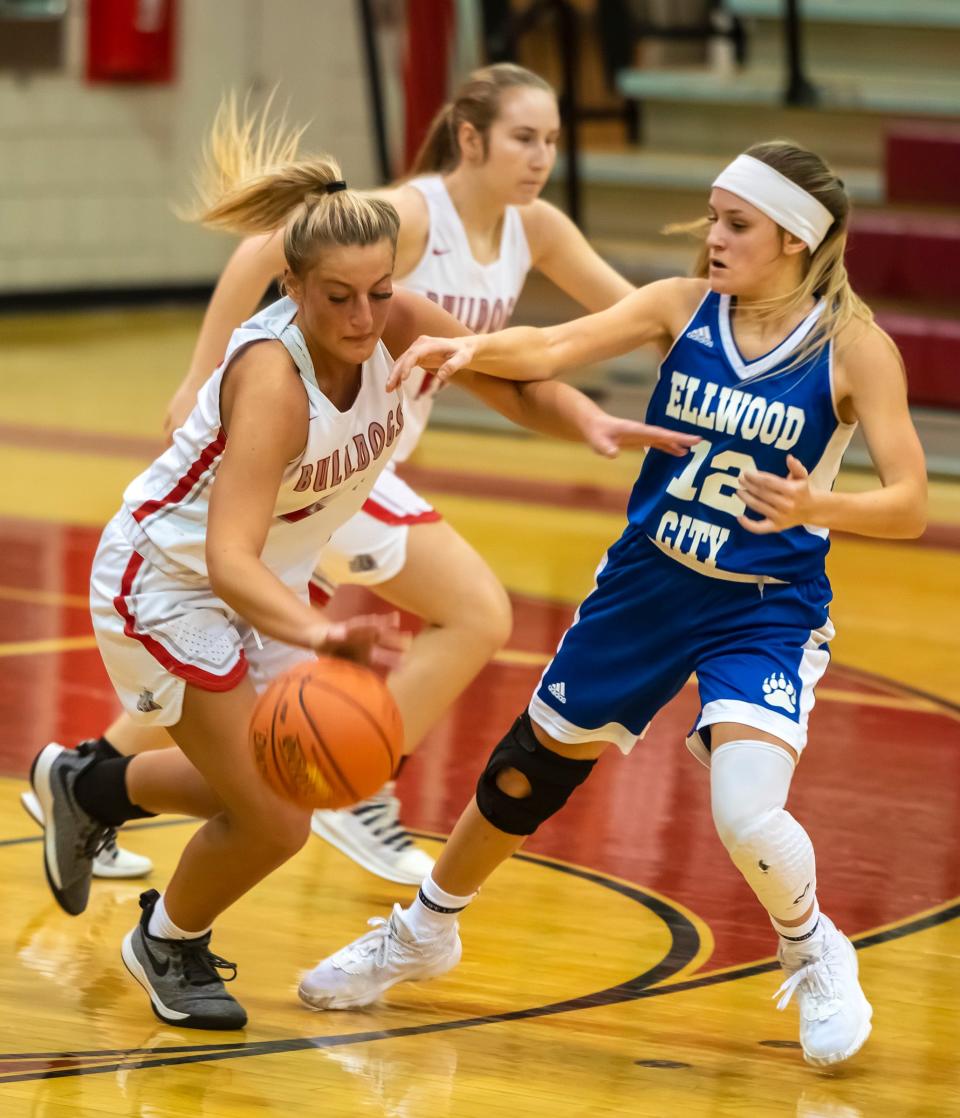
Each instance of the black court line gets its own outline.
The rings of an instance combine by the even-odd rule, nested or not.
[[[666,924],[671,933],[671,947],[662,961],[637,977],[604,990],[543,1006],[423,1025],[328,1036],[292,1038],[277,1041],[165,1047],[161,1050],[149,1049],[0,1054],[0,1062],[21,1061],[27,1065],[38,1060],[110,1060],[89,1067],[57,1068],[6,1075],[0,1072],[0,1084],[110,1072],[121,1069],[134,1070],[328,1048],[458,1030],[518,1020],[528,1020],[710,987],[775,971],[779,967],[776,961],[756,963],[667,985],[666,981],[696,957],[700,940],[694,925],[669,903],[630,885],[581,868],[520,853],[512,857],[595,883],[640,903]],[[858,951],[929,929],[960,917],[960,900],[939,910],[853,941]],[[844,668],[876,683],[921,697],[951,710],[960,710],[956,704],[867,671]],[[184,818],[131,824],[128,830],[185,825],[198,820]],[[40,842],[41,836],[0,841],[1,846]],[[409,832],[419,837],[438,838],[417,832]]]
[[[124,832],[132,832],[144,829],[162,828],[202,823],[201,819],[187,818],[175,818],[136,823],[125,824],[123,828]],[[30,844],[37,844],[43,841],[42,829],[37,835],[10,839],[0,840],[0,848],[11,846]]]
[[[667,985],[663,984],[692,960],[699,949],[699,937],[693,924],[669,903],[632,886],[574,866],[556,863],[528,854],[516,854],[515,858],[597,884],[636,901],[665,922],[671,932],[671,947],[662,961],[637,977],[604,990],[542,1006],[428,1024],[337,1035],[289,1038],[282,1040],[246,1043],[242,1042],[149,1049],[0,1054],[0,1062],[21,1061],[28,1065],[36,1061],[105,1060],[92,1066],[27,1070],[18,1074],[0,1075],[0,1083],[69,1077],[117,1071],[121,1069],[134,1070],[330,1048],[453,1031],[513,1021],[527,1020],[674,994],[727,983],[775,971],[779,965],[773,961],[746,965],[735,969]],[[859,951],[946,923],[960,915],[960,901],[941,909],[888,929],[860,937],[854,944]]]
[[[941,706],[947,711],[954,714],[960,714],[960,704],[919,688],[892,680],[880,674],[858,667],[845,664],[839,661],[833,661],[842,671],[875,686],[887,688],[895,694],[900,693],[927,701],[933,705]]]
[[[634,1000],[645,990],[679,972],[695,958],[700,948],[700,937],[692,921],[664,900],[623,882],[612,880],[602,874],[527,854],[517,854],[517,859],[590,882],[639,903],[665,924],[671,933],[671,944],[665,957],[651,968],[626,982],[589,994],[544,1005],[481,1016],[385,1030],[316,1037],[294,1037],[276,1041],[172,1047],[161,1049],[66,1051],[51,1053],[0,1053],[0,1062],[106,1060],[91,1066],[32,1069],[12,1074],[0,1074],[0,1084],[110,1072],[123,1068],[136,1069],[318,1049],[476,1027],[483,1025],[543,1017]],[[174,820],[165,825],[184,824],[194,820]],[[141,824],[141,828],[164,824]]]

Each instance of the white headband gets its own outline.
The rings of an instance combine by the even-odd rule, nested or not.
[[[767,164],[749,155],[741,154],[723,170],[713,183],[713,187],[727,190],[748,202],[772,219],[777,224],[803,241],[812,252],[821,244],[834,220],[830,211],[808,192]]]

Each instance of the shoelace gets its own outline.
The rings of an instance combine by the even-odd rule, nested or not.
[[[91,829],[87,835],[79,838],[77,845],[78,852],[86,859],[95,859],[102,851],[107,850],[115,859],[117,828],[98,824]],[[88,757],[96,752],[96,740],[90,739],[78,744],[75,751],[79,757]]]
[[[352,812],[384,846],[392,846],[398,853],[414,844],[412,839],[399,821],[399,800],[395,797],[391,796],[359,804]]]
[[[367,920],[368,924],[373,930],[365,934],[338,953],[337,957],[345,963],[352,962],[357,959],[365,960],[373,955],[375,965],[380,968],[386,961],[389,941],[391,935],[390,920],[382,917],[374,917]]]
[[[116,838],[116,828],[98,826],[91,829],[86,836],[80,838],[77,845],[80,852],[85,859],[94,859],[103,850],[112,844],[115,846]]]
[[[421,949],[421,941],[406,941],[395,933],[393,922],[402,911],[400,904],[395,902],[390,918],[376,917],[370,918],[367,923],[372,930],[340,951],[336,957],[339,961],[338,966],[349,972],[349,967],[342,964],[358,960],[366,960],[372,956],[377,967],[381,967],[386,963],[391,939],[404,947],[407,952],[412,952],[415,957]],[[427,948],[435,941],[427,941]]]
[[[226,982],[233,981],[237,976],[237,964],[226,960],[210,951],[204,942],[179,941],[179,948],[182,959],[183,974],[188,985],[201,986],[218,981]],[[230,970],[233,972],[228,976],[219,975],[219,970]]]
[[[772,997],[781,999],[776,1003],[779,1010],[785,1010],[796,991],[802,986],[806,985],[808,991],[816,1000],[817,1016],[821,1020],[831,1016],[835,1009],[830,1003],[836,1000],[836,988],[831,968],[830,951],[828,946],[819,960],[811,961],[787,978]]]

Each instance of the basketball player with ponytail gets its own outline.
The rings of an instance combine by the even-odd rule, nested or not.
[[[442,380],[468,368],[507,378],[551,375],[651,343],[664,355],[646,419],[701,439],[681,461],[653,450],[646,456],[629,503],[627,528],[598,569],[595,590],[585,599],[525,710],[493,752],[475,792],[418,898],[365,936],[320,963],[301,985],[301,998],[316,1009],[367,1005],[397,981],[441,974],[460,958],[458,918],[490,873],[567,800],[611,743],[628,754],[654,717],[696,671],[702,707],[686,744],[710,772],[712,814],[720,839],[772,922],[784,975],[780,1008],[797,997],[803,1055],[816,1066],[841,1062],[856,1053],[870,1034],[872,1010],[860,986],[855,948],[819,908],[814,850],[805,828],[785,808],[794,771],[806,744],[808,716],[829,658],[831,589],[824,570],[830,529],[883,538],[915,538],[925,528],[926,482],[923,454],[908,411],[904,370],[896,348],[849,286],[843,261],[850,205],[843,185],[817,155],[785,142],[758,143],[733,161],[714,182],[697,278],[664,280],[643,288],[605,312],[545,330],[522,328],[462,339],[423,338],[397,363],[397,381],[412,367],[432,368]],[[856,495],[831,491],[843,453],[859,422],[879,477],[879,486]]]
[[[320,652],[377,663],[394,658],[406,643],[393,617],[366,617],[333,624],[309,603],[308,581],[331,534],[359,510],[396,448],[406,422],[404,389],[387,387],[393,359],[423,331],[466,333],[456,320],[422,296],[391,288],[399,218],[390,202],[351,192],[330,158],[289,161],[284,136],[256,135],[229,110],[220,118],[200,220],[248,234],[283,225],[285,296],[239,327],[168,450],[127,487],[120,510],[104,531],[91,571],[91,606],[98,647],[124,709],[139,724],[166,729],[178,746],[120,758],[48,744],[31,766],[31,784],[45,816],[44,861],[48,882],[61,908],[76,916],[87,906],[94,854],[112,829],[133,818],[169,811],[207,819],[187,845],[163,896],[152,890],[141,895],[141,920],[123,941],[122,957],[162,1020],[185,1027],[231,1029],[244,1026],[247,1013],[225,990],[219,971],[237,968],[209,950],[211,927],[216,917],[301,847],[309,833],[309,814],[275,795],[256,771],[247,733],[258,687],[281,671]],[[519,423],[610,452],[621,445],[658,445],[681,456],[696,439],[610,417],[575,389],[551,381],[518,386],[479,375],[468,378],[473,391]]]
[[[435,119],[407,181],[374,195],[390,202],[400,215],[395,281],[441,305],[473,333],[505,327],[530,269],[537,268],[590,312],[609,307],[634,289],[596,254],[570,220],[538,196],[553,168],[559,124],[556,96],[544,79],[513,64],[498,64],[473,72]],[[335,535],[321,557],[311,591],[322,600],[341,582],[365,585],[382,598],[424,620],[408,654],[388,680],[404,719],[407,752],[413,749],[510,635],[511,615],[508,597],[489,566],[446,521],[389,468],[381,473],[361,511]],[[238,247],[222,275],[206,315],[187,377],[173,401],[167,423],[168,435],[180,426],[193,407],[198,390],[221,359],[232,330],[254,310],[268,285],[284,268],[282,231],[250,236]],[[373,872],[395,882],[418,884],[433,862],[401,829],[398,802],[390,785],[377,796],[343,812],[319,811],[313,818],[314,831]],[[406,385],[405,424],[394,459],[401,462],[411,454],[428,420],[438,383],[418,369]],[[123,715],[95,746],[101,751],[130,753],[165,743],[163,735],[137,728]],[[278,196],[270,213],[278,228],[283,224],[285,200]],[[295,150],[297,134],[291,133],[282,150],[290,158]]]

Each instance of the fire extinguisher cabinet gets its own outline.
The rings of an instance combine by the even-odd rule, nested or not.
[[[87,0],[87,65],[86,74],[88,82],[169,83],[174,73],[174,46],[175,0]]]

